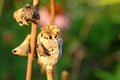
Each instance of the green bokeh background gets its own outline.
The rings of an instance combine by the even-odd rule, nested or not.
[[[120,80],[120,27],[120,0],[68,0],[55,0],[62,5],[65,10],[69,13],[71,22],[68,29],[64,30],[62,30],[62,35],[64,40],[63,49],[63,53],[62,57],[56,66],[56,80],[61,80],[61,74],[63,70],[67,70],[69,74],[69,80]],[[29,34],[31,30],[30,27],[24,26],[26,27],[19,27],[19,26],[13,18],[13,14],[15,10],[23,6],[27,3],[32,4],[32,0],[1,0],[0,3],[0,56],[0,80],[25,80],[26,75],[27,57],[23,57],[11,54],[11,50],[17,46],[23,41],[27,34]],[[33,76],[33,80],[38,80],[40,69],[40,68],[35,59],[34,63]],[[49,4],[49,0],[40,0],[40,6],[45,6]],[[76,55],[80,56],[83,58],[81,59],[76,60]],[[77,71],[77,73],[74,69],[74,66],[78,66]],[[43,78],[43,80],[46,80],[46,76],[44,73]],[[82,50],[83,50],[82,55],[77,51]],[[40,30],[37,31],[40,32]]]

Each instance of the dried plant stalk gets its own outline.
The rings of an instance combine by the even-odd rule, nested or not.
[[[71,80],[78,80],[80,68],[81,68],[81,64],[85,56],[86,51],[84,46],[83,45],[79,45],[79,46],[75,53],[74,64],[73,62],[72,72],[70,73],[72,73],[70,77],[71,77]]]
[[[47,80],[53,80],[53,69],[46,69]]]
[[[62,70],[62,74],[61,77],[62,75],[62,80],[69,80],[69,75],[68,71],[64,70],[63,72]]]
[[[28,56],[27,70],[26,76],[26,80],[32,80],[32,75],[33,63],[35,50],[36,42],[36,37],[37,29],[37,25],[33,23],[32,22],[31,35],[31,43],[30,41],[31,52]],[[37,6],[38,8],[39,2],[39,0],[33,0],[33,6],[37,8],[36,9],[38,9]]]
[[[54,24],[55,16],[55,0],[50,0],[50,8],[51,14],[50,15],[51,19],[50,17],[51,21],[50,19],[50,24]],[[47,80],[53,80],[53,69],[46,69]],[[54,36],[57,34],[55,32]],[[53,35],[54,34],[50,35],[53,36]],[[53,30],[52,32],[54,32]],[[52,36],[52,38],[53,38],[53,37]],[[54,38],[55,38],[56,37],[54,37]]]
[[[55,16],[55,0],[50,0],[50,12],[51,12],[50,16],[51,18],[50,23],[53,24],[54,24]]]
[[[32,23],[31,36],[30,46],[31,48],[31,52],[28,56],[27,70],[26,76],[26,80],[32,80],[32,73],[33,65],[34,57],[35,47],[36,43],[35,45],[36,41],[36,32],[37,28],[36,24]]]

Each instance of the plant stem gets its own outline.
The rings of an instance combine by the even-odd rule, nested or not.
[[[62,74],[61,77],[62,75],[62,80],[69,80],[69,75],[68,71],[64,70],[63,72],[62,70]]]
[[[28,56],[27,70],[26,79],[27,80],[32,80],[32,72],[33,66],[34,56],[35,48],[36,36],[36,32],[37,28],[36,24],[32,23],[31,36],[30,45],[31,43],[30,47],[31,45],[31,52]]]
[[[32,80],[32,73],[33,65],[34,61],[33,63],[34,59],[34,56],[36,43],[36,37],[37,29],[37,25],[33,23],[32,22],[31,33],[31,38],[30,42],[31,52],[28,56],[27,70],[26,76],[26,80]],[[38,9],[39,1],[40,0],[33,0],[33,6],[37,7],[35,8]]]
[[[50,24],[54,24],[55,18],[55,0],[50,0]],[[46,70],[47,80],[53,80],[53,68],[47,68]]]
[[[53,69],[46,69],[47,80],[53,80]]]
[[[51,21],[50,19],[50,24],[54,24],[55,16],[55,0],[50,0],[50,17]]]

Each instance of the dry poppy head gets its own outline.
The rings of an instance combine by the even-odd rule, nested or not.
[[[34,7],[29,5],[30,4],[26,4],[23,8],[21,8],[14,12],[14,16],[13,14],[15,20],[19,23],[20,26],[27,25],[28,25],[33,22],[34,23],[38,23],[38,21],[40,17],[38,12]]]

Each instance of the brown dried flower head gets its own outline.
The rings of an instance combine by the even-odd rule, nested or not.
[[[27,56],[30,52],[30,33],[21,44],[17,47],[12,50],[12,53],[18,55],[23,56]]]
[[[41,30],[40,34],[38,36],[37,42],[37,46],[36,50],[38,58],[38,64],[40,64],[42,68],[42,70],[45,70],[49,68],[49,69],[53,67],[57,62],[61,56],[62,54],[62,45],[63,41],[61,35],[58,33],[60,33],[60,29],[57,28],[56,25],[47,25],[49,26],[42,27]]]
[[[31,22],[36,23],[37,23],[40,18],[39,14],[36,9],[32,6],[31,6],[28,4],[27,4],[22,8],[21,8],[14,12],[14,17],[19,24],[21,26],[25,25],[29,25]]]

